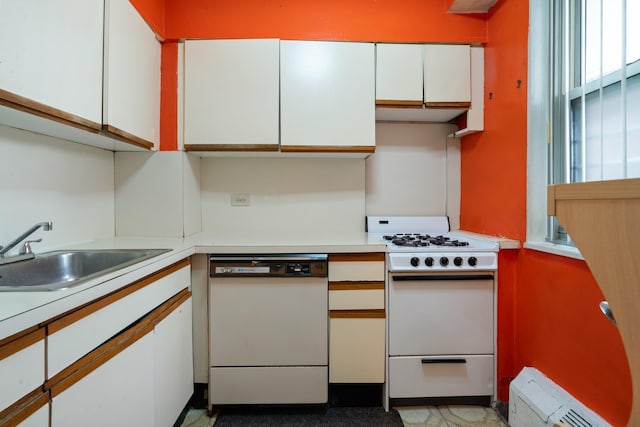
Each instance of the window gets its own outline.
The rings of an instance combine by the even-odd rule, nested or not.
[[[540,7],[542,2],[530,2],[530,77],[539,82],[530,82],[530,100],[534,100],[534,114],[529,113],[529,154],[535,161],[529,163],[529,171],[542,168],[546,175],[545,188],[547,183],[579,182],[640,177],[640,25],[636,22],[640,12],[640,0],[553,0],[546,7]],[[546,241],[553,244],[571,245],[570,238],[553,218],[546,218]],[[541,183],[539,174],[534,173],[535,183],[529,180],[529,196],[537,200],[535,186]],[[540,214],[532,211],[537,208],[529,203],[528,215],[539,222]],[[546,139],[545,160],[540,162],[542,148],[537,143],[542,138]],[[535,73],[541,73],[549,78],[537,78]],[[542,99],[536,104],[537,95]],[[534,228],[540,234],[540,226]],[[533,63],[537,56],[540,60]]]

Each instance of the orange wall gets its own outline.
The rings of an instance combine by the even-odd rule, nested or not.
[[[166,25],[164,34],[168,38],[269,38],[316,40],[384,41],[425,41],[486,42],[486,23],[483,17],[445,14],[450,1],[446,0],[295,0],[191,0],[187,2],[176,0],[165,0]]]
[[[462,178],[461,222],[464,229],[489,234],[506,236],[524,242],[526,233],[526,144],[528,0],[499,0],[488,15],[448,15],[446,10],[451,0],[216,0],[132,0],[141,12],[150,14],[152,25],[172,46],[163,46],[162,120],[161,149],[176,150],[175,106],[177,102],[175,70],[177,59],[174,40],[185,38],[249,38],[272,37],[284,39],[371,41],[446,42],[485,42],[485,132],[465,137],[462,142]],[[498,391],[500,400],[508,400],[508,382],[524,366],[535,366],[615,425],[624,425],[630,411],[631,401],[630,377],[619,334],[596,309],[602,295],[584,262],[527,250],[501,252],[498,284]]]
[[[631,405],[631,384],[627,361],[618,331],[599,311],[598,304],[604,298],[585,262],[523,249],[516,254],[501,253],[499,277],[498,349],[499,383],[500,398],[504,398],[506,377],[517,374],[523,366],[535,366],[614,425],[626,425]],[[468,230],[514,238],[524,242],[526,234],[527,54],[528,0],[501,0],[490,12],[486,50],[485,83],[485,132],[465,137],[462,142],[462,172],[461,227]]]

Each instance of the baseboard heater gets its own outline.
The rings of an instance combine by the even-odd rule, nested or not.
[[[575,427],[608,427],[612,426],[535,368],[525,367],[510,384],[509,415],[509,423],[511,427],[530,427],[564,425]]]

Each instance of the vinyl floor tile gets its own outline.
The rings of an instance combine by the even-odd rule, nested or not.
[[[405,427],[449,427],[436,406],[416,406],[414,407],[397,407],[395,408],[398,412],[402,420]]]
[[[496,411],[491,408],[483,407],[465,406],[459,405],[461,406],[444,406],[438,407],[441,414],[446,421],[447,426],[464,427],[476,427],[480,426],[493,427],[505,427],[507,426],[498,415]]]

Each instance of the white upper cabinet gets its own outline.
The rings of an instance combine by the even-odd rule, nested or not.
[[[115,151],[149,150],[159,143],[160,46],[151,30],[127,0],[70,0],[48,1],[26,0],[1,0],[0,5],[0,124]]]
[[[281,151],[306,152],[339,152],[372,153],[375,148],[375,54],[374,43],[302,41],[281,41],[281,90],[280,94],[281,110]]]
[[[189,40],[185,42],[184,133],[185,149],[195,151],[277,151],[279,147],[279,104],[280,78],[279,39],[254,39],[250,40]]]
[[[416,44],[376,44],[376,104],[382,106],[386,105],[395,106],[421,106],[423,102],[423,46]]]
[[[159,143],[160,111],[160,75],[161,47],[154,33],[128,0],[105,0],[104,68],[103,127],[107,132],[126,139],[131,143],[147,148],[158,147]]]
[[[454,107],[469,108],[471,100],[471,58],[469,45],[424,45],[424,100],[427,107]]]
[[[483,79],[483,72],[474,71],[474,77],[472,83],[471,49],[470,45],[428,44],[402,44],[380,43],[376,45],[376,120],[400,121],[448,122],[473,108],[476,116],[483,114],[482,104],[476,108],[471,103],[471,86],[479,84],[482,92],[483,81],[478,82],[477,74]],[[417,107],[415,108],[396,108],[398,107]],[[483,104],[481,98],[478,103]]]
[[[3,0],[0,4],[0,104],[12,107],[20,106],[28,111],[45,116],[58,116],[60,120],[95,130],[99,129],[101,125],[103,17],[103,0],[69,0],[49,1],[27,0]],[[0,123],[6,122],[0,116]]]

